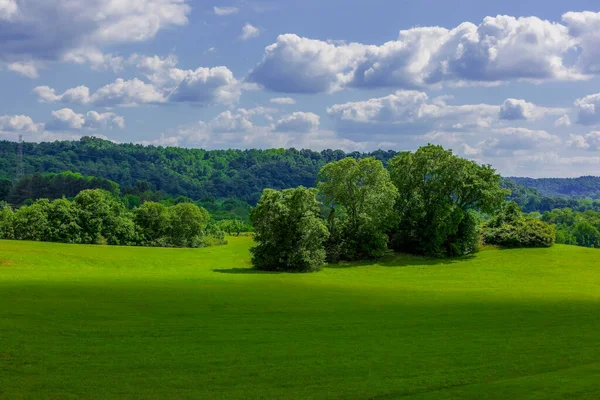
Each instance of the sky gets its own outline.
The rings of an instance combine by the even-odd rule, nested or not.
[[[95,136],[121,143],[213,149],[278,148],[342,149],[346,151],[413,150],[428,143],[439,144],[464,157],[494,166],[504,176],[561,177],[600,175],[600,5],[597,1],[507,0],[500,2],[473,0],[366,0],[242,0],[220,1],[180,0],[0,0],[0,139],[16,141],[21,133],[26,142],[76,140],[83,136]]]

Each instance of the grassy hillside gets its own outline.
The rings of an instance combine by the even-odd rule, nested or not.
[[[157,399],[176,398],[223,399],[284,398],[288,399],[505,398],[599,398],[600,392],[600,256],[599,250],[562,246],[546,249],[485,251],[465,260],[431,261],[405,255],[374,265],[345,265],[328,268],[317,274],[270,274],[251,271],[248,252],[249,238],[231,238],[229,246],[192,250],[85,246],[23,242],[0,242],[0,399],[132,398]]]

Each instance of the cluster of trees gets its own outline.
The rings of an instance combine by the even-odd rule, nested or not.
[[[556,235],[556,230],[555,226],[534,217],[528,217],[524,215],[516,202],[506,202],[485,225],[483,231],[484,243],[498,245],[505,247],[550,247],[555,243]]]
[[[397,153],[390,151],[378,151],[366,154],[356,152],[347,154],[340,150],[326,150],[321,152],[291,149],[245,150],[219,150],[187,149],[174,147],[146,146],[135,144],[119,144],[93,137],[85,137],[78,141],[62,141],[38,143],[24,143],[24,170],[27,175],[38,173],[59,173],[65,171],[73,171],[83,175],[101,177],[116,182],[123,188],[135,188],[138,181],[145,181],[153,192],[163,192],[174,197],[182,195],[195,199],[210,201],[225,198],[236,198],[254,206],[264,188],[284,189],[301,185],[310,187],[315,185],[317,174],[325,164],[348,157],[357,158],[373,157],[385,163]],[[0,177],[15,179],[17,164],[17,142],[0,141]]]
[[[207,211],[192,203],[184,202],[171,206],[153,202],[146,202],[134,210],[128,210],[120,199],[108,191],[100,189],[88,189],[77,194],[72,201],[65,198],[56,200],[40,199],[29,205],[14,210],[6,203],[0,205],[0,239],[10,239],[90,244],[131,245],[182,247],[200,247],[225,243],[224,234],[217,226],[210,224],[210,217]]]
[[[310,271],[319,269],[325,261],[354,260],[377,258],[392,250],[442,257],[464,255],[476,251],[480,242],[480,225],[477,217],[479,213],[493,214],[501,205],[507,192],[500,187],[500,178],[490,166],[478,164],[458,157],[439,146],[428,145],[414,152],[402,152],[391,159],[386,170],[381,161],[372,158],[360,159],[348,158],[328,164],[319,172],[317,189],[298,188],[281,191],[266,189],[250,216],[255,230],[255,246],[252,250],[254,266],[266,270]],[[516,242],[509,245],[529,246],[539,244],[527,236],[525,227],[538,222],[544,230],[552,230],[550,226],[538,220],[532,223],[528,220],[521,226],[515,221],[503,221],[499,213],[490,228],[504,228],[507,222],[513,223],[519,235]]]
[[[588,176],[583,176],[576,178],[532,178],[512,177],[508,179],[519,185],[535,190],[544,196],[553,197],[588,198],[595,199],[600,199],[600,177]]]
[[[543,221],[556,226],[557,231],[556,236],[556,242],[562,244],[566,244],[597,248],[600,248],[600,212],[589,210],[583,212],[575,211],[568,209],[556,209],[545,213],[539,218]]]

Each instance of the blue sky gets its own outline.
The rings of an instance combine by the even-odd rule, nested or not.
[[[0,139],[16,140],[21,133],[27,141],[67,140],[93,135],[120,142],[210,148],[255,148],[286,147],[369,151],[376,149],[411,150],[429,142],[443,145],[463,156],[495,166],[503,175],[540,176],[600,175],[600,45],[600,7],[596,1],[554,2],[531,0],[493,2],[425,0],[372,1],[310,0],[306,1],[88,0],[0,0]]]

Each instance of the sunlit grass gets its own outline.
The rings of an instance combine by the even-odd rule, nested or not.
[[[439,261],[401,255],[376,263],[336,265],[314,274],[261,273],[251,269],[248,250],[250,238],[229,238],[230,245],[199,250],[85,246],[40,243],[0,241],[0,398],[12,399],[125,398],[148,399],[189,398],[208,399],[299,398],[390,399],[401,398],[540,398],[600,398],[600,251],[559,245],[549,249],[489,250],[464,259]]]

